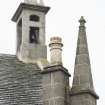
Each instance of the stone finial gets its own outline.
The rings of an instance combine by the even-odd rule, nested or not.
[[[51,64],[56,64],[54,65],[58,64],[62,64],[62,46],[63,48],[62,39],[59,37],[52,37],[50,40],[50,44],[49,45],[51,53],[50,60],[51,58]]]
[[[80,26],[84,26],[84,25],[86,22],[83,16],[82,15],[79,21],[80,22]]]
[[[35,4],[33,5],[38,4],[37,1],[38,0],[36,0],[24,0],[24,2],[30,4]]]
[[[24,0],[25,3],[37,5],[44,5],[44,1],[42,0]]]
[[[44,0],[39,0],[39,4],[38,2],[39,5],[44,5]]]

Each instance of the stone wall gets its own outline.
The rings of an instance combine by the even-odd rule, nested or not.
[[[59,69],[57,70],[52,69],[52,71],[43,73],[43,95],[44,105],[69,105],[69,76],[65,73],[63,73],[65,72]]]
[[[87,93],[81,94],[83,93],[76,95],[70,97],[70,101],[72,103],[69,105],[98,105],[96,103],[96,99],[91,95]]]

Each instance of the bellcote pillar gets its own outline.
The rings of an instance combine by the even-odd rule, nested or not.
[[[44,5],[44,1],[43,0],[39,0],[39,2],[36,0],[24,0],[25,3],[37,5]]]
[[[37,5],[38,4],[37,0],[24,0],[25,3]]]

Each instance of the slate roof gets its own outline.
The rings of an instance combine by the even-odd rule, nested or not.
[[[21,62],[17,59],[15,55],[9,55],[1,54],[0,57],[0,105],[42,105],[42,80],[41,71],[37,65],[35,64],[26,64],[22,62]]]

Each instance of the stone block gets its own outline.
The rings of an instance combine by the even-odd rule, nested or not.
[[[88,56],[90,55],[86,54],[81,54],[77,55],[75,62],[75,64],[85,64],[83,63],[87,64],[90,64],[89,57]]]
[[[94,97],[89,94],[79,94],[81,95],[71,96],[70,102],[71,100],[71,105],[96,105],[96,101]]]
[[[46,100],[50,99],[51,97],[52,90],[51,86],[46,86],[48,87],[44,87],[43,90],[43,99]]]
[[[64,98],[66,94],[65,91],[65,86],[63,85],[57,84],[59,85],[55,85],[52,89],[53,90],[52,93],[53,91],[52,96],[55,97],[63,97]]]
[[[56,71],[58,72],[54,72],[53,75],[54,83],[58,83],[65,84],[65,74],[61,71]]]
[[[43,77],[43,85],[45,86],[49,84],[50,86],[51,82],[51,73],[47,73],[49,74],[44,74]]]
[[[45,101],[44,100],[43,105],[50,105],[49,102],[50,101]]]
[[[56,99],[55,100],[55,105],[66,105],[65,102],[66,101],[62,98],[58,98]]]

